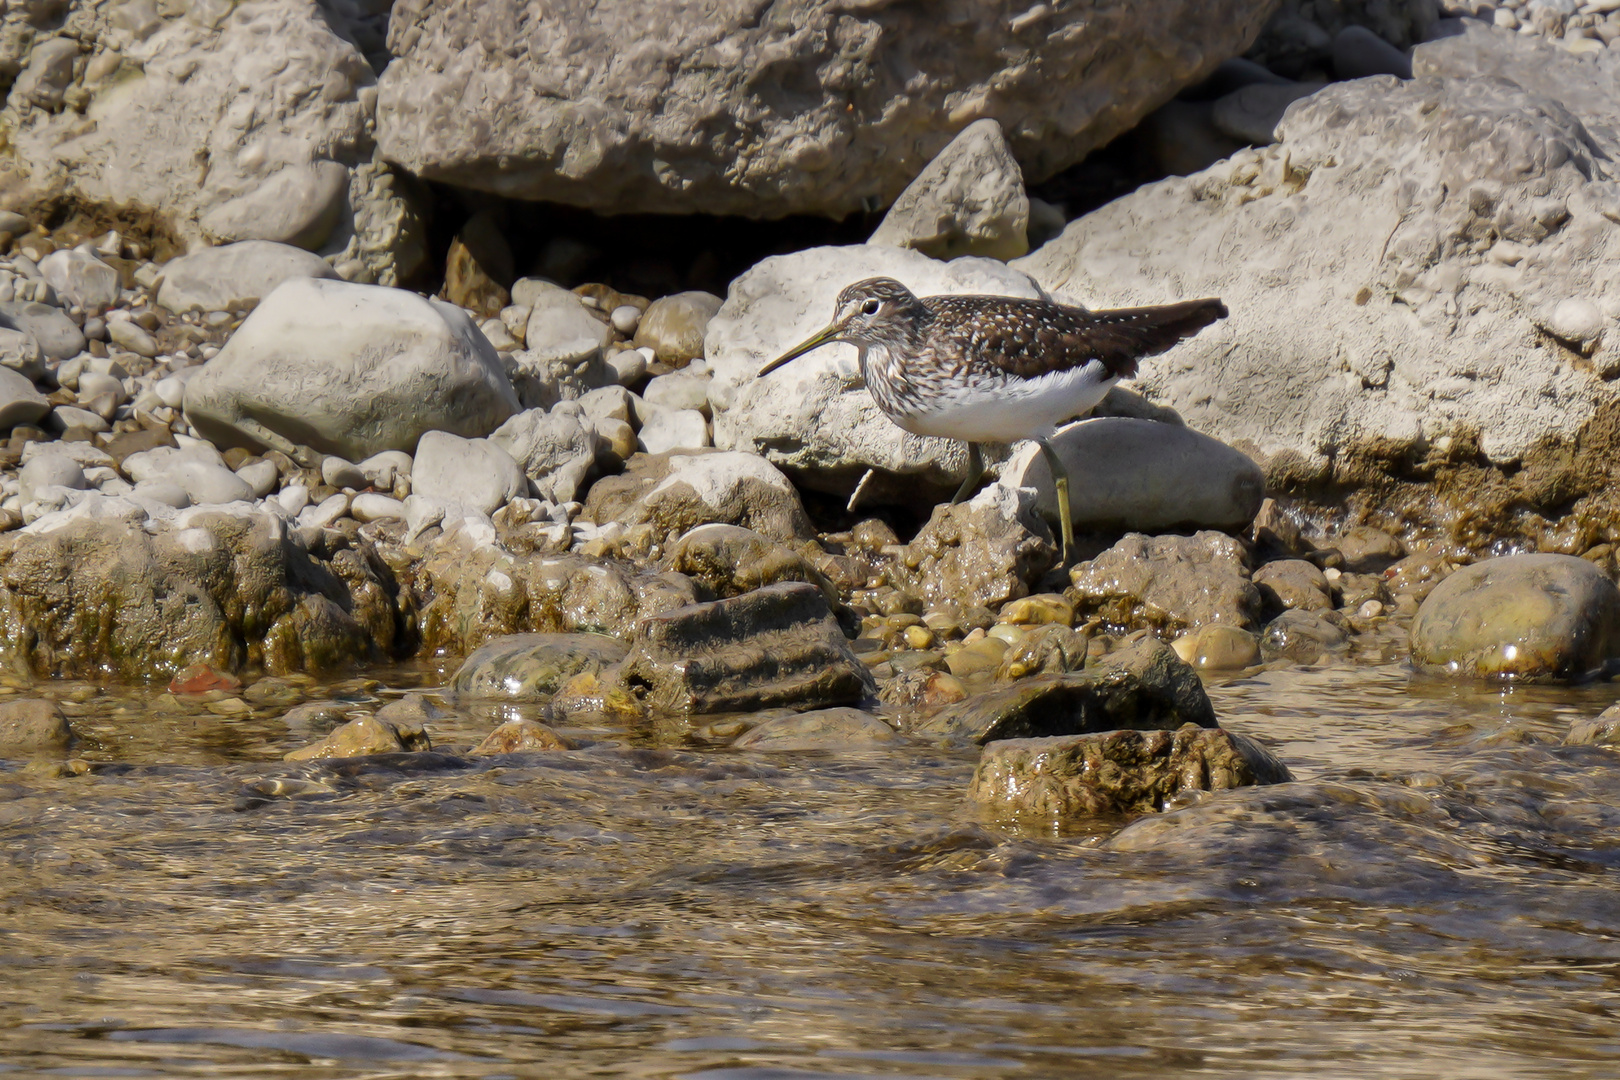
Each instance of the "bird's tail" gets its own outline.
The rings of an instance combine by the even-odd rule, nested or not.
[[[1162,353],[1181,341],[1194,335],[1213,322],[1228,317],[1228,309],[1219,298],[1206,298],[1170,304],[1111,310],[1092,313],[1106,328],[1119,356],[1128,359],[1128,367],[1120,373],[1128,377],[1136,375],[1136,360]]]

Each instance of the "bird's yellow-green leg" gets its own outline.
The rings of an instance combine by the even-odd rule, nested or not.
[[[1044,439],[1038,439],[1038,444],[1046,460],[1054,480],[1058,509],[1062,548],[1061,558],[1063,567],[1069,566],[1074,539],[1069,496],[1069,476],[1066,468],[1050,443]]]
[[[977,443],[968,442],[968,469],[967,474],[952,500],[952,506],[967,500],[983,476],[984,470],[981,451]]]

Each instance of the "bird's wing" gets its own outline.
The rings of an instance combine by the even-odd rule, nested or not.
[[[1084,309],[1012,297],[964,296],[933,296],[925,301],[932,313],[931,332],[951,343],[954,355],[976,357],[1018,377],[1029,378],[1053,371],[1069,370],[1093,360],[1100,361],[1113,377],[1135,376],[1138,360],[1164,351],[1229,313],[1220,299],[1202,299],[1171,304],[1093,312]]]

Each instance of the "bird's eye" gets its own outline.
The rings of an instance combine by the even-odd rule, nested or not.
[[[877,314],[880,309],[881,305],[879,301],[875,299],[869,299],[862,304],[861,309],[862,313],[869,316]]]

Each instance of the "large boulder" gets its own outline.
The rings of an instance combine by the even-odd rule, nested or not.
[[[398,289],[311,278],[293,278],[272,291],[214,358],[186,383],[185,416],[201,435],[222,448],[276,449],[292,455],[300,445],[357,462],[383,450],[413,451],[421,434],[434,429],[469,438],[487,435],[518,410],[518,403],[494,349],[460,308]]]
[[[710,390],[716,446],[761,453],[805,487],[849,496],[871,469],[878,475],[866,482],[864,494],[870,501],[893,500],[923,505],[948,492],[966,473],[966,451],[956,440],[914,435],[901,430],[878,409],[860,378],[853,345],[832,344],[800,358],[759,380],[758,369],[832,321],[837,296],[848,284],[872,276],[894,276],[919,295],[951,293],[1011,295],[1035,299],[1040,293],[1027,277],[990,258],[965,257],[944,264],[910,249],[872,244],[843,247],[821,247],[766,259],[732,282],[726,302],[709,325],[705,351],[713,376]]]
[[[1334,84],[1288,108],[1273,147],[1243,151],[1201,173],[1146,186],[1075,222],[1057,239],[1015,264],[1063,299],[1099,308],[1218,294],[1232,317],[1172,352],[1144,363],[1139,384],[1198,428],[1262,461],[1274,486],[1302,492],[1368,488],[1412,521],[1436,520],[1477,537],[1514,528],[1525,504],[1551,511],[1587,494],[1607,500],[1616,397],[1607,381],[1620,371],[1614,328],[1620,297],[1611,268],[1620,257],[1619,201],[1611,123],[1618,99],[1610,63],[1587,76],[1588,62],[1544,46],[1536,93],[1499,78],[1375,77]],[[1491,47],[1520,48],[1504,31],[1472,28]],[[1443,42],[1418,49],[1415,68],[1424,71],[1426,51],[1461,48]]]
[[[1043,179],[1130,128],[1141,116],[1248,45],[1273,6],[1270,0],[1156,0],[1130,5],[1029,6],[1017,0],[961,5],[946,14],[929,5],[860,7],[823,0],[798,0],[764,9],[753,3],[672,6],[653,0],[531,5],[519,1],[430,3],[412,0],[394,6],[388,34],[393,60],[380,80],[378,141],[387,157],[428,178],[519,197],[622,211],[701,212],[769,217],[808,212],[840,216],[892,200],[964,126],[985,116],[1001,121],[1014,152],[1033,181]]]
[[[48,18],[30,8],[12,8],[1,48],[17,76],[1,115],[9,137],[0,160],[0,201],[15,207],[64,203],[105,208],[123,224],[184,240],[267,239],[315,249],[339,232],[349,218],[350,167],[371,159],[370,128],[376,93],[371,67],[322,5],[304,0],[258,0],[209,4],[125,3],[117,6],[75,0],[56,6]]]

